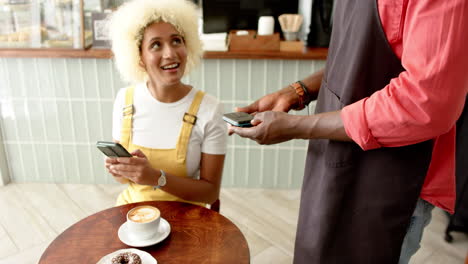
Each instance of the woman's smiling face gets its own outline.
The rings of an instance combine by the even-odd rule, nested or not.
[[[187,50],[185,44],[184,39],[171,23],[158,22],[150,25],[145,29],[141,46],[141,50],[140,54],[142,67],[146,70],[150,78],[156,85],[164,87],[180,83],[181,78],[183,77],[187,61]]]

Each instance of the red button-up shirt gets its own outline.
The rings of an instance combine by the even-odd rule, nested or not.
[[[468,57],[466,46],[468,42],[468,0],[435,0],[431,1],[409,0],[378,0],[378,9],[384,31],[391,48],[400,59],[405,70],[397,77],[391,80],[389,84],[370,96],[343,108],[341,114],[347,134],[365,150],[383,147],[394,147],[412,144],[428,140],[433,140],[433,155],[420,197],[425,200],[449,212],[453,212],[455,201],[455,124],[462,111],[468,90]],[[369,65],[369,67],[378,67],[378,65]]]

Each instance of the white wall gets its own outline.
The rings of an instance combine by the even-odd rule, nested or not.
[[[6,154],[4,150],[2,133],[1,129],[1,125],[0,127],[0,186],[6,185],[10,181],[8,163],[7,165],[6,158]],[[0,113],[1,115],[1,111]]]

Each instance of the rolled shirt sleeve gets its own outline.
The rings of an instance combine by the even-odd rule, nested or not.
[[[387,86],[368,97],[354,103],[343,108],[341,114],[346,132],[362,149],[367,150],[382,147],[394,147],[413,144],[427,140],[449,132],[453,128],[463,109],[464,103],[468,90],[468,58],[465,47],[468,39],[468,3],[463,0],[453,0],[449,1],[409,1],[403,26],[401,62],[405,70],[399,76],[391,80]]]

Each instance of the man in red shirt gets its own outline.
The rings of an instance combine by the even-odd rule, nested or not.
[[[433,205],[452,213],[455,201],[455,124],[463,109],[468,90],[468,56],[464,53],[468,35],[468,3],[463,0],[440,1],[386,0],[336,0],[331,41],[325,69],[279,91],[265,96],[248,106],[236,110],[256,114],[252,128],[230,127],[229,131],[254,140],[261,144],[274,144],[293,139],[310,139],[301,199],[294,263],[407,263],[419,246],[422,230],[429,221]],[[317,98],[316,114],[308,116],[289,115],[285,113],[291,109],[300,109]],[[412,215],[418,225],[410,225]]]

